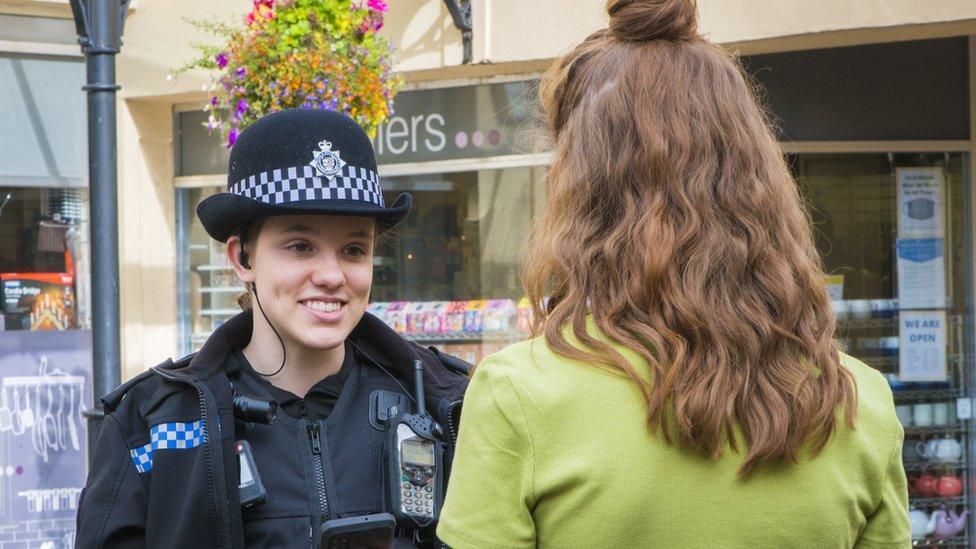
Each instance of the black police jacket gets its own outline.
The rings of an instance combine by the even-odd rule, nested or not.
[[[169,360],[142,373],[101,399],[106,415],[90,465],[89,477],[79,499],[76,546],[82,549],[97,547],[203,547],[240,548],[246,544],[238,488],[239,462],[235,449],[241,422],[235,427],[232,382],[224,368],[228,353],[248,342],[252,325],[251,312],[243,312],[219,326],[199,352],[174,363]],[[411,380],[414,360],[422,360],[428,412],[445,428],[445,463],[448,465],[454,450],[462,400],[467,381],[467,363],[406,341],[377,318],[367,313],[349,337],[355,345],[404,380]],[[330,479],[332,490],[328,519],[348,515],[342,504],[345,494],[364,488]],[[378,470],[382,455],[344,455],[332,455],[332,460],[341,459],[347,472],[351,466]],[[369,426],[369,417],[362,417],[361,425]],[[346,438],[355,431],[346,428]]]

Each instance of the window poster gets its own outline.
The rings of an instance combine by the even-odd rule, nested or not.
[[[945,381],[947,377],[947,357],[946,350],[947,320],[945,311],[902,311],[899,320],[899,344],[900,380],[910,382],[932,382]]]
[[[941,236],[929,238],[898,238],[897,243],[897,264],[899,309],[911,309],[942,308],[946,306],[944,240]]]
[[[87,426],[81,413],[91,405],[91,335],[90,331],[71,330],[67,331],[9,331],[0,333],[0,547],[73,548],[75,543],[75,520],[78,498],[86,478]]]
[[[897,168],[896,175],[898,188],[897,199],[899,236],[932,237],[944,235],[943,199],[945,180],[941,167],[914,167],[912,168]]]
[[[897,191],[898,235],[896,244],[897,254],[898,296],[900,309],[927,309],[942,308],[946,306],[944,218],[944,196],[945,178],[941,167],[911,167],[896,169]]]

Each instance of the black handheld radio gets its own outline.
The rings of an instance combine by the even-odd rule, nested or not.
[[[398,526],[410,528],[422,528],[432,525],[438,518],[443,496],[443,447],[439,437],[440,428],[426,412],[421,361],[415,360],[414,370],[417,406],[417,414],[411,414],[400,411],[387,424],[386,452],[384,458],[384,471],[388,510],[396,519]]]

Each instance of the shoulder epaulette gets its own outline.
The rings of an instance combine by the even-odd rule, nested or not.
[[[181,368],[187,366],[195,354],[195,352],[176,361],[169,359],[135,376],[104,396],[100,399],[107,413],[114,411],[118,406],[127,392],[136,384],[152,376],[154,368],[163,369],[172,369]]]

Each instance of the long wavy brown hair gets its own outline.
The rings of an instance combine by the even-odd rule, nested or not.
[[[589,36],[550,68],[541,81],[539,95],[555,152],[548,175],[546,210],[535,220],[522,277],[535,309],[535,330],[557,354],[621,370],[639,387],[647,401],[649,427],[670,442],[690,446],[717,460],[727,443],[735,453],[744,445],[743,477],[765,464],[798,460],[806,447],[816,456],[843,420],[853,428],[857,405],[854,377],[839,361],[824,274],[800,195],[766,119],[737,60],[698,35],[694,0],[608,0],[610,26]],[[612,341],[638,352],[650,366],[649,375],[586,330],[588,317]],[[579,343],[568,341],[567,327]]]

